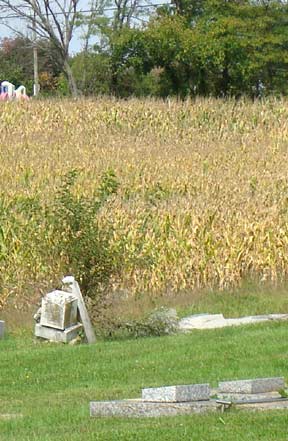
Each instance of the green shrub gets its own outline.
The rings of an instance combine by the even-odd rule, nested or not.
[[[116,259],[109,247],[109,231],[103,231],[99,228],[98,223],[97,214],[99,210],[105,203],[109,196],[116,192],[119,184],[112,170],[107,170],[102,176],[101,181],[99,186],[92,197],[78,196],[73,193],[73,186],[78,174],[77,170],[72,170],[64,176],[60,187],[56,193],[55,199],[52,204],[48,209],[47,218],[53,230],[54,242],[54,253],[59,253],[64,264],[64,269],[67,274],[72,274],[79,282],[84,294],[92,298],[97,298],[99,292],[103,292],[108,284],[110,277],[118,271],[118,263],[121,259]]]
[[[117,338],[137,338],[155,336],[174,335],[178,330],[178,319],[176,309],[162,307],[153,311],[147,316],[140,320],[132,320],[128,322],[120,323],[114,323],[110,322],[110,329],[106,328],[106,336]]]

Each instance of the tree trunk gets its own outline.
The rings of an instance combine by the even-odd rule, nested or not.
[[[64,67],[65,73],[67,77],[70,91],[72,96],[75,97],[76,97],[79,95],[77,87],[72,70],[67,60],[65,60],[64,63]]]

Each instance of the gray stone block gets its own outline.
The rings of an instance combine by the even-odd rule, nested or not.
[[[280,393],[275,391],[275,392],[258,393],[254,394],[242,393],[243,394],[237,393],[217,393],[217,400],[219,400],[230,401],[234,403],[237,402],[245,402],[253,400],[257,400],[261,401],[268,400],[268,401],[277,400],[282,397]]]
[[[43,326],[42,325],[37,323],[35,326],[35,336],[38,337],[52,341],[59,342],[68,343],[76,338],[83,327],[82,324],[78,323],[75,325],[65,329],[64,331]]]
[[[184,415],[196,413],[202,413],[210,411],[216,411],[218,406],[215,401],[185,402],[177,403],[151,402],[135,399],[137,400],[109,401],[94,401],[90,402],[90,417],[97,417],[156,417],[167,416]]]
[[[0,339],[4,337],[5,326],[5,322],[1,320],[0,321]]]
[[[254,394],[278,391],[285,388],[285,382],[283,377],[273,377],[269,378],[263,378],[243,380],[231,381],[220,382],[218,389],[220,393],[229,393],[250,394]]]
[[[49,293],[42,299],[40,325],[58,329],[63,330],[77,323],[77,298],[70,293],[64,291],[56,290]]]
[[[182,385],[170,386],[154,388],[148,388],[142,389],[142,400],[146,401],[155,402],[185,402],[201,400],[209,400],[210,396],[210,389],[209,384],[192,384],[190,385]]]
[[[247,403],[235,406],[237,409],[245,411],[249,410],[254,411],[262,411],[281,410],[288,409],[288,401],[280,401],[261,403],[255,403],[251,404]]]

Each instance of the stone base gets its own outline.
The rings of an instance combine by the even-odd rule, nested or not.
[[[288,409],[288,400],[283,399],[283,400],[279,399],[279,401],[266,402],[244,403],[242,404],[236,403],[235,407],[240,410],[262,411],[275,410],[281,410]]]
[[[270,392],[268,393],[249,394],[231,393],[218,393],[214,394],[217,395],[217,400],[225,400],[229,401],[234,402],[234,403],[239,401],[244,402],[252,400],[268,400],[272,401],[274,399],[276,400],[282,397],[281,396],[278,392]]]
[[[203,413],[209,411],[216,411],[218,407],[219,407],[215,401],[185,402],[170,403],[164,402],[149,402],[138,399],[132,400],[112,401],[95,401],[90,402],[90,417],[132,417],[136,418],[141,417],[156,417],[167,416],[186,415],[196,413]]]
[[[272,410],[278,410],[288,409],[288,399],[276,398],[262,401],[258,400],[245,401],[243,400],[233,402],[217,400],[204,401],[182,402],[175,403],[169,402],[150,402],[139,399],[135,399],[116,401],[94,401],[90,402],[90,417],[115,417],[136,418],[153,417],[172,416],[196,414],[211,412],[221,412],[233,408],[241,410],[259,411]]]
[[[35,326],[35,336],[41,338],[56,342],[59,342],[68,343],[77,337],[79,333],[82,329],[83,325],[79,323],[64,330],[60,330],[43,326],[41,326],[38,322]]]
[[[1,320],[0,321],[0,339],[4,337],[5,326],[5,322]]]
[[[261,378],[245,380],[241,380],[220,382],[218,388],[220,393],[231,393],[254,394],[271,392],[280,390],[285,389],[285,381],[283,377],[274,377],[270,378]]]

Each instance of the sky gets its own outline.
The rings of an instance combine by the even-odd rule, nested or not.
[[[70,45],[70,54],[74,54],[81,51],[82,46],[81,35],[82,31],[80,29],[76,29]],[[24,35],[28,35],[28,32],[24,21],[23,20],[9,19],[8,22],[9,26],[22,33],[24,33]],[[17,34],[3,24],[1,24],[1,18],[0,21],[0,39],[4,38],[5,37],[14,37],[12,36]],[[87,1],[82,1],[83,6],[81,7],[84,9],[89,9],[89,5]]]
[[[70,44],[70,54],[72,55],[80,51],[83,46],[83,42],[81,38],[83,31],[80,29],[76,29],[73,36],[72,40]],[[8,22],[10,26],[27,35],[26,25],[23,20],[10,19]],[[1,18],[0,21],[0,39],[7,37],[13,37],[13,32],[5,26],[6,25],[1,24]],[[85,0],[81,0],[80,5],[83,10],[90,10],[90,1]],[[162,4],[168,2],[167,0],[150,0],[150,3],[157,4]],[[109,16],[113,14],[113,12],[108,12]]]

